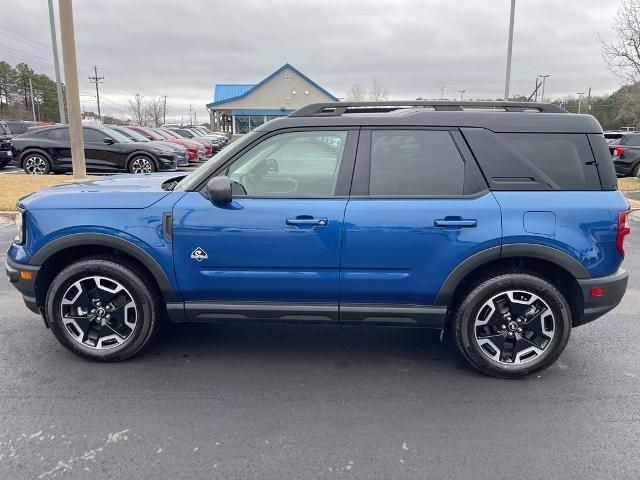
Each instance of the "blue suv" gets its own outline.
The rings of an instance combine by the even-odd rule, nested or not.
[[[136,354],[152,339],[162,321],[180,322],[255,321],[426,327],[451,331],[454,341],[469,363],[486,374],[503,377],[524,376],[554,363],[566,345],[572,328],[594,320],[617,306],[626,290],[627,274],[621,267],[629,206],[616,186],[616,176],[600,125],[590,115],[572,115],[553,105],[499,102],[318,103],[262,125],[233,143],[191,175],[171,173],[106,177],[95,181],[58,186],[29,195],[18,202],[18,234],[8,251],[6,267],[10,280],[66,348],[94,360],[121,360]]]

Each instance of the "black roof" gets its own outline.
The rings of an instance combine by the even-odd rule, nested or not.
[[[488,102],[389,101],[385,102],[344,102],[313,104],[298,110],[287,117],[273,121],[258,127],[258,131],[268,131],[291,127],[352,126],[400,126],[471,127],[486,128],[495,132],[583,133],[602,133],[602,128],[595,118],[586,114],[571,114],[556,105],[520,102]]]

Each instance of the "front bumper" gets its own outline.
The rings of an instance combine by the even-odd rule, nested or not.
[[[628,272],[620,268],[615,274],[609,276],[577,280],[583,297],[583,309],[581,317],[573,324],[576,326],[590,322],[602,316],[617,306],[620,302],[626,291],[628,280]],[[602,296],[591,296],[591,290],[602,288]]]
[[[22,295],[24,302],[28,309],[35,313],[41,313],[37,305],[35,289],[36,277],[41,267],[37,266],[25,265],[17,263],[8,258],[6,260],[6,273],[10,282],[14,285]],[[30,278],[24,278],[29,276],[30,272]]]
[[[0,164],[6,164],[12,161],[13,159],[13,154],[11,150],[0,150]]]

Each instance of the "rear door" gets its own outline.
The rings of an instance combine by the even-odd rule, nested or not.
[[[340,317],[342,321],[430,322],[429,315],[421,316],[422,307],[434,305],[443,282],[456,266],[479,251],[501,245],[501,223],[498,203],[487,187],[459,132],[455,130],[403,129],[380,128],[361,131],[350,201],[346,207],[341,270],[341,298]]]

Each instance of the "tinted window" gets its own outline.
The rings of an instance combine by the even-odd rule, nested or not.
[[[398,130],[388,131],[374,130],[372,134],[371,154],[370,195],[417,195],[421,196],[444,195],[462,195],[464,184],[464,163],[448,131],[402,131]]]
[[[596,165],[586,135],[580,134],[545,134],[520,133],[516,134],[502,134],[500,135],[524,157],[544,173],[554,183],[561,189],[574,190],[592,190],[601,188]]]
[[[47,138],[51,140],[60,141],[69,141],[69,133],[68,128],[58,128],[54,129],[44,132]]]
[[[106,136],[105,134],[97,130],[92,129],[88,128],[83,128],[83,138],[85,143],[103,143],[103,141]]]
[[[7,122],[7,126],[8,126],[12,134],[17,135],[22,134],[28,131],[28,126],[26,123],[20,122]]]
[[[330,196],[334,194],[340,165],[347,137],[347,131],[324,131],[320,132],[299,132],[285,133],[269,138],[252,149],[232,164],[229,170],[228,175],[232,183],[234,194],[241,195],[277,197],[316,197]]]
[[[626,134],[622,139],[619,143],[619,144],[632,146],[640,146],[640,134]]]

